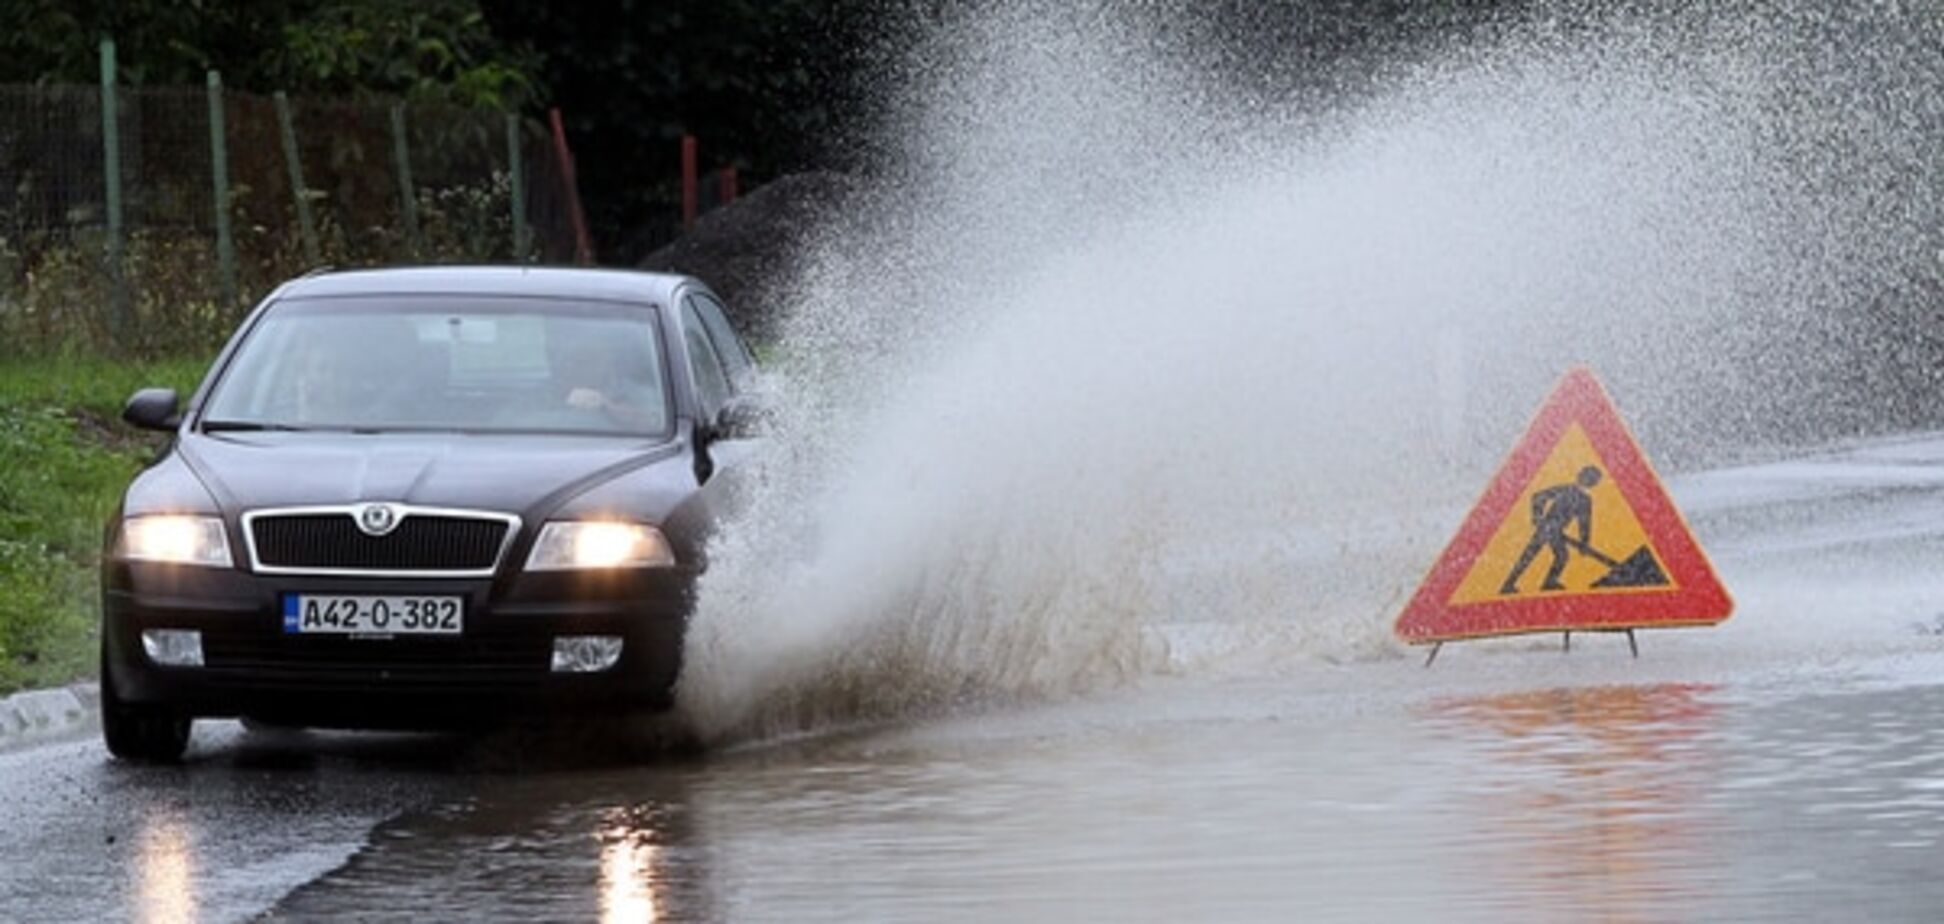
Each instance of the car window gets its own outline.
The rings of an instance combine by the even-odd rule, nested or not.
[[[712,421],[727,401],[731,393],[730,385],[721,361],[705,330],[704,324],[692,299],[685,299],[682,311],[682,324],[698,399],[704,419]]]
[[[732,386],[741,386],[747,381],[754,365],[750,352],[730,323],[721,304],[714,299],[700,293],[691,293],[687,299],[699,315],[706,330],[717,351]]]
[[[545,299],[374,296],[370,297],[288,300],[273,305],[247,335],[206,403],[202,425],[283,429],[434,430],[663,434],[672,418],[654,308]]]

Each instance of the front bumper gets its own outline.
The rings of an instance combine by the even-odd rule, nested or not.
[[[103,572],[103,679],[123,702],[165,706],[195,717],[244,716],[285,724],[356,728],[444,728],[489,726],[529,714],[599,716],[661,711],[671,706],[694,574],[678,570],[544,573],[478,580],[270,576],[236,570],[111,561]],[[465,599],[465,632],[458,637],[373,639],[287,634],[283,631],[282,600],[287,593],[457,595]],[[564,674],[551,671],[553,639],[565,635],[612,635],[625,640],[618,663],[598,673]],[[204,667],[168,667],[152,662],[141,647],[143,629],[194,629],[202,633]]]

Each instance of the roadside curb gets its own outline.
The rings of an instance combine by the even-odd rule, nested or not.
[[[27,691],[0,698],[0,751],[12,750],[33,743],[69,737],[95,725],[99,700],[99,685],[89,682],[59,688]]]

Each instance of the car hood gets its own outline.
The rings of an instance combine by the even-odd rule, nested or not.
[[[677,452],[676,443],[628,438],[523,435],[254,433],[183,436],[176,449],[228,513],[271,507],[346,504],[373,501],[509,512],[533,519],[582,491]]]

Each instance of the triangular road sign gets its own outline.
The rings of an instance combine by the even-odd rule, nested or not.
[[[1575,367],[1561,380],[1396,622],[1395,632],[1407,643],[1425,643],[1521,633],[1719,624],[1729,616],[1733,603],[1665,489],[1590,369]]]

